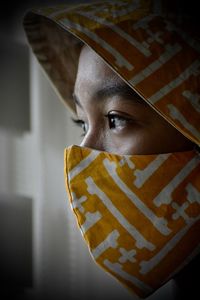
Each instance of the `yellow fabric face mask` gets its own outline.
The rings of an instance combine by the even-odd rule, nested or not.
[[[154,155],[117,155],[72,145],[65,150],[65,175],[67,192],[80,229],[94,259],[98,264],[115,277],[124,285],[140,297],[147,297],[167,281],[187,263],[200,252],[199,238],[200,224],[200,157],[196,151],[192,151]]]

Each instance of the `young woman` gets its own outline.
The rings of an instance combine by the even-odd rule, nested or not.
[[[195,296],[197,282],[190,277],[194,275],[194,262],[198,260],[200,236],[200,159],[198,147],[200,143],[200,93],[200,61],[199,57],[200,47],[196,32],[187,16],[175,16],[156,12],[152,1],[102,1],[94,4],[39,9],[28,13],[25,17],[24,24],[28,39],[39,61],[54,84],[59,94],[76,116],[75,122],[83,128],[83,139],[80,146],[72,146],[65,150],[65,174],[67,191],[80,228],[96,262],[115,277],[125,286],[140,297],[148,297],[172,278],[176,279],[178,293],[176,299]],[[193,287],[187,292],[187,288],[192,283]]]

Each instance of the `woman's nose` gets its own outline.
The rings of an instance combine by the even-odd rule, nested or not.
[[[103,140],[102,139],[99,135],[98,133],[94,132],[88,132],[85,136],[80,145],[80,146],[90,148],[96,150],[105,151],[104,146]]]

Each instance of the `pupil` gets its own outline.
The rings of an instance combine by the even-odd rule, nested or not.
[[[115,126],[115,118],[113,117],[111,117],[110,122],[110,128],[114,128]]]

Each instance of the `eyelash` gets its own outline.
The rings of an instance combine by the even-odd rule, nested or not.
[[[73,119],[72,117],[72,120],[79,128],[80,126],[83,131],[83,134],[80,136],[84,136],[85,135],[87,131],[85,127],[86,124],[83,120],[79,119]]]
[[[118,127],[124,127],[129,123],[133,121],[133,120],[127,117],[114,113],[109,113],[104,116],[108,119],[108,121],[110,130],[116,129]],[[87,132],[86,128],[86,124],[83,120],[79,119],[72,119],[75,124],[82,128],[83,132],[82,136],[84,136]],[[118,126],[115,124],[113,124],[117,122],[124,123],[122,124],[118,124]]]

